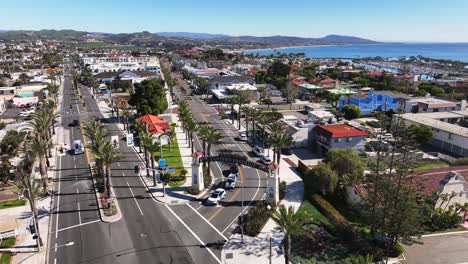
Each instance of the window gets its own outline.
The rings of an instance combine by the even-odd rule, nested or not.
[[[352,137],[348,137],[347,139],[346,137],[346,142],[351,142],[352,141]]]
[[[449,133],[448,135],[448,139],[453,139],[452,134],[453,133]]]
[[[423,111],[427,111],[427,108],[423,108]]]
[[[335,140],[335,143],[339,143],[340,141],[339,137],[338,139],[337,137]]]

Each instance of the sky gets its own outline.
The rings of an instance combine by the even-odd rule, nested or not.
[[[252,0],[124,0],[17,0],[15,1],[2,1],[0,16],[0,29],[5,30],[73,29],[94,32],[124,33],[144,31],[157,32],[195,32],[261,36],[280,35],[306,37],[321,37],[332,34],[357,36],[379,41],[440,42],[468,42],[468,0]]]

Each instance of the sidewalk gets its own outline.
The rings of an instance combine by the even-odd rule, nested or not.
[[[276,225],[272,219],[269,219],[259,235],[255,237],[244,236],[244,243],[241,243],[241,238],[240,234],[233,234],[228,242],[224,247],[222,251],[221,256],[223,263],[231,264],[238,263],[254,263],[258,264],[269,263],[270,251],[270,236],[272,247],[271,263],[284,264],[284,258],[280,245],[284,237],[282,233],[275,229]],[[282,158],[280,162],[279,177],[281,181],[285,181],[287,185],[285,197],[280,201],[280,205],[283,205],[287,207],[292,206],[297,210],[300,206],[303,200],[304,190],[302,179],[296,174],[295,169]],[[238,124],[235,121],[234,125]]]

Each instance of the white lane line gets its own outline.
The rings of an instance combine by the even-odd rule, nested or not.
[[[228,224],[225,229],[223,229],[222,233],[226,232],[226,230],[230,228],[230,227],[234,222],[238,220],[239,216],[245,212],[249,207],[253,201],[256,197],[260,188],[261,183],[261,179],[260,174],[258,169],[255,171],[257,172],[258,182],[257,189],[253,197],[249,202],[244,208],[244,210],[235,217],[232,222]]]
[[[54,264],[58,263],[57,262],[57,259],[55,257],[54,259]]]
[[[59,164],[58,181],[57,196],[56,219],[56,225],[55,229],[57,232],[58,228],[58,223],[59,213],[60,195],[60,189],[61,183],[60,185],[61,177],[61,162],[62,158],[60,156],[59,160]],[[58,234],[56,233],[55,237],[56,239],[58,238]]]
[[[57,243],[55,243],[55,252],[57,252]]]
[[[129,187],[129,189],[134,199],[135,203],[136,203],[139,210],[142,216],[144,215],[139,204],[138,203],[136,198],[128,182],[126,182],[128,187]]]
[[[75,156],[73,157],[74,163],[76,160],[75,159],[76,157]]]
[[[201,243],[204,247],[216,261],[220,264],[222,264],[222,261],[213,253],[211,249],[207,247],[205,243],[197,236],[179,216],[166,204],[165,203],[165,207],[174,215],[189,232],[197,239],[199,243]]]
[[[87,225],[98,222],[101,222],[101,220],[96,220],[92,221],[76,225],[71,226],[57,230],[56,232],[59,232],[74,228]]]
[[[204,206],[202,205],[201,205],[195,210],[198,210]]]
[[[226,240],[224,241],[228,241],[228,239],[215,227],[208,221],[196,210],[188,203],[186,205],[189,207],[198,215],[211,227],[224,239]]]
[[[81,222],[81,218],[80,205],[79,200],[77,203],[78,207],[78,212],[79,222],[80,226],[82,224]],[[79,192],[78,188],[77,187],[76,192],[78,196]]]
[[[117,164],[120,168],[120,163],[118,163]]]

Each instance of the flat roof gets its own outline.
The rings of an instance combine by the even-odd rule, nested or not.
[[[417,114],[409,113],[400,115],[400,117],[406,120],[417,123],[421,125],[430,127],[436,129],[440,130],[463,137],[468,137],[468,128],[462,127],[458,125],[445,122],[441,121],[437,119],[441,112],[437,112],[436,115],[431,115],[428,113],[421,114]],[[456,116],[461,117],[461,114]],[[454,114],[456,113],[451,113]]]

